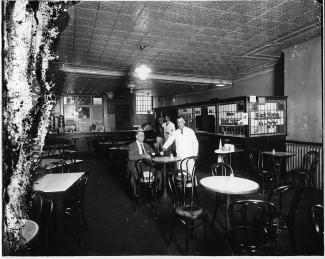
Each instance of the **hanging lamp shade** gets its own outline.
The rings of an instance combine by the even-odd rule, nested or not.
[[[143,80],[147,79],[149,74],[151,73],[151,69],[146,65],[145,64],[141,64],[140,66],[135,69],[135,72],[140,79]]]
[[[143,51],[145,47],[146,46],[140,46],[141,55],[141,59],[142,59],[139,66],[136,67],[135,72],[136,76],[143,80],[147,79],[149,74],[151,73],[151,69],[145,64],[144,65],[143,58]]]
[[[106,94],[108,98],[109,100],[110,98],[110,100],[114,98],[114,92],[110,90],[108,90],[110,91],[106,93]]]

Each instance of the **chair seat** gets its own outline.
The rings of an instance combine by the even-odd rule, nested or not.
[[[287,222],[288,220],[287,215],[281,213],[277,213],[277,214],[273,220],[272,225],[277,228],[280,229],[288,229]]]
[[[288,172],[292,174],[296,174],[303,175],[308,174],[308,171],[306,169],[300,168],[295,168],[297,169],[293,169]]]
[[[236,227],[231,230],[231,239],[238,245],[237,249],[240,249],[242,253],[248,252],[253,253],[257,252],[259,249],[270,244],[270,239],[267,234],[264,230],[263,228],[256,228],[250,227],[246,228],[242,227]]]
[[[269,170],[265,170],[262,169],[258,170],[258,172],[260,175],[267,176],[272,176],[273,175],[273,171]]]
[[[199,217],[203,214],[203,209],[201,207],[194,205],[184,205],[179,207],[175,209],[176,214],[180,215],[180,216],[192,219],[195,219]]]
[[[145,183],[152,182],[156,179],[155,178],[152,172],[146,171],[144,171],[143,174],[143,178],[140,178],[140,182]]]
[[[180,181],[184,180],[183,179],[183,178],[182,174],[183,174],[185,178],[186,174],[185,173],[179,173],[175,176],[175,180]],[[186,182],[191,182],[192,181],[192,177],[187,177],[190,179],[185,179],[188,181]]]
[[[186,176],[189,178],[185,180],[187,181],[186,182],[185,187],[187,188],[191,188],[192,186],[192,179],[191,175],[190,177]],[[183,179],[182,180],[182,175],[180,174],[183,174],[185,176],[186,175],[183,171],[183,173],[179,173],[175,176],[175,180],[181,183]],[[197,181],[195,177],[195,182],[194,186],[197,186]]]

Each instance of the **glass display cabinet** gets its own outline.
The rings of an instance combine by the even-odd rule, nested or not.
[[[193,109],[191,108],[180,108],[182,109],[178,109],[178,116],[182,116],[183,117],[185,121],[185,125],[188,127],[192,128],[194,127],[193,116]]]
[[[216,115],[216,106],[214,105],[205,105],[203,106],[199,107],[195,107],[194,106],[193,111],[195,122],[195,127],[196,131],[215,133]]]
[[[250,96],[248,97],[242,97],[220,100],[217,106],[217,134],[228,136],[247,137],[256,137],[272,135],[287,135],[287,106],[286,101],[287,97],[262,97]]]

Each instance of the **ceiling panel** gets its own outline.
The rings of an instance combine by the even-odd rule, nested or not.
[[[69,9],[70,19],[69,24],[62,36],[59,48],[60,57],[62,62],[84,66],[96,66],[109,70],[120,70],[127,71],[141,61],[148,62],[155,74],[170,74],[182,76],[235,79],[249,71],[277,62],[283,48],[310,38],[321,35],[322,6],[316,1],[308,0],[264,0],[262,1],[209,1],[191,2],[181,1],[175,2],[113,1],[82,1]],[[168,95],[175,92],[187,91],[186,87],[193,84],[176,84],[172,87],[172,82],[163,82],[156,80],[151,80],[146,87],[151,88],[153,93]],[[114,80],[114,84],[123,86],[125,78]],[[93,78],[83,88],[85,92],[92,84]],[[145,45],[142,61],[140,50],[140,45]],[[100,92],[96,87],[92,87],[91,91]],[[169,91],[158,89],[163,86]],[[270,59],[270,55],[275,57]]]

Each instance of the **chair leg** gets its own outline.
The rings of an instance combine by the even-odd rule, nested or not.
[[[263,175],[262,180],[262,192],[264,198],[266,185],[265,182],[265,178]]]
[[[193,240],[194,230],[194,228],[190,228],[190,240]]]
[[[312,175],[307,176],[309,177],[310,181],[310,187],[315,188],[315,181]]]
[[[83,201],[78,202],[80,203],[79,206],[78,211],[79,213],[80,225],[83,229],[87,231],[89,230],[88,223],[86,219],[85,213],[83,212],[85,212],[84,208]]]
[[[204,215],[203,219],[203,223],[204,239],[204,246],[206,249],[207,245],[207,215]]]
[[[172,236],[173,236],[176,225],[176,216],[174,216],[171,230],[169,236],[168,245],[167,243],[168,247],[170,245],[172,240]]]
[[[195,186],[194,189],[195,194],[197,202],[198,206],[199,204],[199,199],[198,195],[197,186]]]
[[[190,230],[187,222],[186,225],[186,233],[185,237],[186,235],[185,240],[185,252],[186,256],[188,254],[189,246],[189,244]]]
[[[296,253],[297,249],[295,239],[295,235],[294,230],[290,229],[292,230],[289,229],[289,234],[290,238],[294,253]]]
[[[155,217],[156,219],[158,215],[158,193],[157,195],[158,189],[157,191],[158,187],[158,186],[153,189],[153,194],[152,192],[154,200]]]
[[[218,198],[217,197],[217,193],[216,196],[215,207],[213,217],[211,223],[211,225],[213,225],[216,218],[217,213],[219,205]]]

